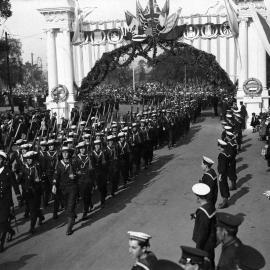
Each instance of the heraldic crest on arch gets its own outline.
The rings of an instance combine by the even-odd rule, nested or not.
[[[144,10],[141,6],[139,0],[137,0],[136,10],[137,17],[126,10],[126,21],[130,32],[127,34],[128,44],[109,52],[104,53],[102,57],[98,60],[93,68],[83,80],[80,89],[80,96],[82,97],[89,92],[96,86],[103,81],[108,73],[118,67],[122,67],[131,64],[136,57],[140,56],[146,59],[151,65],[155,65],[160,61],[157,56],[158,49],[163,51],[163,53],[177,57],[180,63],[192,65],[196,66],[205,70],[205,78],[221,87],[225,86],[230,87],[233,85],[228,75],[217,62],[213,55],[197,49],[190,45],[179,41],[185,33],[186,25],[178,25],[181,9],[169,16],[169,0],[166,0],[164,7],[161,10],[155,0],[149,0],[148,4]]]

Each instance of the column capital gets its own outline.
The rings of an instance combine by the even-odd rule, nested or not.
[[[248,23],[250,18],[248,17],[239,17],[240,24],[241,22],[245,23]]]

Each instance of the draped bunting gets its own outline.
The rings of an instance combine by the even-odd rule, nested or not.
[[[253,5],[251,5],[250,8],[251,13],[253,21],[254,21],[255,27],[257,31],[259,37],[262,43],[269,56],[270,56],[270,28],[267,22],[263,16],[258,12],[255,9]],[[269,11],[270,13],[270,10]]]

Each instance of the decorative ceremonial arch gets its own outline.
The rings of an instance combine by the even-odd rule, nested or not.
[[[53,111],[60,112],[59,118],[63,116],[68,118],[70,110],[74,107],[77,95],[74,85],[78,85],[81,89],[82,93],[89,90],[102,79],[110,69],[129,61],[135,56],[140,55],[154,59],[145,53],[153,40],[159,40],[158,46],[171,53],[183,58],[183,53],[190,53],[196,64],[207,61],[218,69],[216,75],[226,72],[232,82],[238,81],[239,88],[237,94],[238,103],[243,100],[249,111],[258,113],[263,108],[268,109],[268,93],[266,87],[266,52],[257,32],[249,10],[248,2],[252,2],[263,17],[270,17],[265,8],[263,0],[253,1],[238,1],[239,38],[238,38],[241,61],[239,59],[236,47],[224,8],[220,7],[206,15],[179,16],[178,11],[162,19],[156,15],[159,11],[166,12],[166,5],[169,0],[165,0],[165,7],[161,10],[155,6],[156,0],[148,0],[151,4],[144,9],[137,3],[137,9],[143,18],[138,27],[138,19],[130,13],[126,12],[126,20],[102,21],[95,22],[91,21],[83,21],[83,16],[87,11],[81,13],[73,0],[47,0],[42,2],[43,6],[39,10],[45,17],[47,25],[48,80],[49,94],[47,98],[47,107]],[[262,90],[260,96],[251,98],[244,92],[243,85],[248,78],[256,78],[261,82]],[[51,97],[51,92],[59,83],[68,89],[67,101],[55,103]],[[131,55],[128,61],[123,60],[121,55]],[[79,17],[81,21],[79,32],[76,22]]]
[[[154,40],[149,38],[141,42],[134,42],[114,50],[112,52],[104,53],[101,59],[97,61],[95,65],[86,77],[82,81],[80,94],[83,96],[104,80],[108,72],[112,71],[117,67],[122,67],[128,65],[138,56],[143,57],[152,64],[158,63],[157,52],[158,47],[164,50],[165,53],[178,57],[180,63],[185,64],[189,64],[205,70],[205,78],[220,88],[232,89],[233,84],[226,72],[223,70],[217,62],[214,56],[205,52],[199,50],[188,44],[175,41],[159,40]]]

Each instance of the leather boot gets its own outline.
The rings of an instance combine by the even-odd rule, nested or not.
[[[1,254],[4,250],[4,245],[6,237],[6,232],[5,232],[1,234],[0,245],[0,252]]]
[[[74,224],[74,218],[68,217],[67,228],[66,235],[71,235],[73,233],[72,228]]]
[[[231,182],[231,185],[229,189],[232,190],[232,191],[237,189],[236,184],[236,182]]]
[[[218,205],[218,208],[221,209],[227,208],[229,206],[228,201],[228,199],[227,198],[223,198],[223,202]]]
[[[11,227],[8,232],[9,234],[7,240],[7,242],[11,242],[15,234],[15,232]]]
[[[29,232],[30,234],[34,234],[35,232],[35,227],[37,219],[38,218],[32,218],[30,224],[30,228]]]

